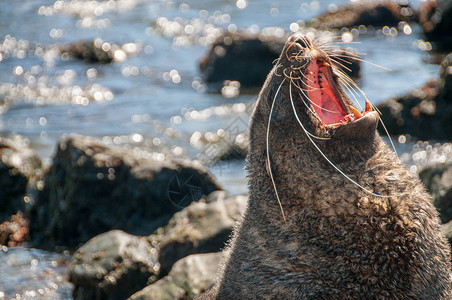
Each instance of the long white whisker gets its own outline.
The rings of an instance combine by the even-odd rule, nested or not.
[[[337,59],[350,64],[352,63],[343,58],[350,58],[366,63],[370,64],[385,70],[389,70],[391,69],[370,62],[365,60],[360,57],[366,53],[353,52],[340,47],[336,47],[332,45],[324,45],[319,48],[328,53],[332,61],[346,69],[348,69],[347,67],[335,59]],[[359,98],[359,94],[355,90],[355,89],[359,91],[365,99],[371,103],[371,107],[381,115],[381,113],[376,106],[372,104],[365,93],[359,87],[347,74],[338,68],[336,68],[336,72],[340,75],[341,82],[350,92],[352,96],[355,100],[359,107],[362,108],[359,102],[353,93],[354,92]],[[398,157],[398,154],[393,141],[382,119],[380,117],[379,121],[382,125],[386,134],[395,153]]]
[[[299,89],[311,104],[317,107],[322,110],[330,113],[339,114],[339,112],[329,110],[324,108],[320,106],[314,102],[308,97],[307,96],[304,92],[305,91],[310,91],[308,90],[304,90],[296,84],[291,80],[294,85]],[[320,88],[320,90],[323,90],[323,88]],[[301,80],[300,76],[299,79]],[[312,110],[311,111],[312,113]]]
[[[270,176],[272,182],[276,197],[282,213],[284,221],[286,222],[286,220],[284,212],[279,196],[273,176],[272,172],[270,159],[269,142],[269,137],[270,127],[274,106],[277,95],[278,95],[281,88],[286,79],[287,78],[283,78],[283,79],[277,90],[273,99],[267,126],[266,140],[267,164]]]
[[[296,118],[305,133],[310,141],[313,145],[331,166],[348,180],[360,188],[364,191],[374,196],[387,198],[388,197],[392,197],[394,196],[385,195],[381,195],[373,192],[367,189],[352,179],[341,170],[332,162],[329,159],[312,139],[309,133],[305,128],[299,119],[297,115],[295,107],[293,101],[292,102],[292,107]],[[289,94],[291,95],[292,93],[291,88],[291,84],[289,87]]]
[[[314,138],[321,140],[329,140],[330,138],[319,137],[313,134],[308,131],[305,131],[307,134]],[[290,90],[289,94],[291,101],[293,107],[295,107],[294,105],[294,101],[293,101],[291,85],[290,84],[289,89]],[[297,120],[299,124],[303,127],[299,118],[296,112],[296,110],[294,110],[294,113]],[[312,112],[311,108],[309,108],[307,104],[303,101],[303,102],[314,115],[317,115],[313,112]],[[302,90],[299,90],[302,92],[306,99],[308,99],[310,98],[306,96]],[[310,99],[309,101],[311,101]]]

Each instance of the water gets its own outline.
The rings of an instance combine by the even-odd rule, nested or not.
[[[47,299],[71,299],[72,284],[67,281],[66,269],[71,256],[47,252],[42,250],[22,248],[9,248],[3,247],[0,251],[0,299],[28,299],[32,298]]]
[[[120,0],[114,1],[37,1],[33,0],[13,1],[0,0],[0,23],[1,58],[0,65],[0,135],[20,134],[28,138],[45,163],[49,164],[58,138],[64,134],[75,133],[97,137],[107,143],[136,145],[152,151],[159,151],[196,158],[206,145],[189,142],[194,133],[216,132],[220,129],[225,129],[238,120],[247,123],[255,95],[244,94],[231,99],[218,95],[206,93],[198,69],[198,61],[208,50],[208,43],[214,39],[221,29],[234,28],[255,30],[267,27],[279,27],[288,32],[291,23],[313,17],[327,10],[329,5],[349,3],[345,0],[329,1],[207,1]],[[419,26],[413,25],[411,34],[407,35],[399,30],[396,36],[386,35],[380,31],[365,33],[354,39],[352,46],[365,55],[366,60],[390,69],[382,69],[369,64],[362,64],[362,79],[357,82],[372,101],[377,104],[391,97],[403,94],[437,76],[438,66],[423,63],[426,53],[420,50],[422,36]],[[42,287],[47,283],[39,275],[45,273],[42,269],[22,268],[33,259],[44,265],[52,262],[54,254],[22,249],[0,254],[1,281],[0,291],[16,286],[26,292],[27,284],[16,284],[27,277],[29,282],[38,281]],[[96,39],[100,43],[128,44],[119,53],[117,62],[106,65],[93,64],[61,56],[57,50],[58,45]],[[246,193],[246,181],[243,161],[213,165],[211,170],[226,190],[233,194]],[[4,269],[4,261],[10,261],[13,256],[26,261],[18,265],[8,265],[8,270]],[[68,297],[69,293],[62,291],[58,297]]]

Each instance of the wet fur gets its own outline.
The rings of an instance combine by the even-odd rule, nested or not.
[[[325,128],[303,102],[308,100],[296,95],[296,88],[283,76],[303,64],[286,55],[292,42],[301,39],[296,36],[288,41],[278,63],[269,75],[260,94],[250,125],[250,152],[248,158],[249,186],[250,197],[248,207],[229,244],[230,253],[224,261],[217,284],[199,299],[451,299],[450,248],[441,231],[437,212],[419,180],[402,166],[399,160],[378,135],[373,125],[366,131],[351,127],[337,130]],[[290,90],[299,117],[307,131],[316,136],[329,139],[314,139],[315,143],[334,164],[357,183],[374,194],[368,193],[339,173],[325,159],[314,146],[296,120],[290,101]],[[269,118],[272,118],[269,132],[271,169],[285,218],[283,218],[267,166],[266,132]],[[314,45],[307,45],[311,59],[327,56]],[[277,101],[271,117],[270,110],[273,100]]]

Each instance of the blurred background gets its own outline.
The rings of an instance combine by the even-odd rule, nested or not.
[[[225,72],[219,61],[221,57],[232,58],[226,65],[240,65],[239,58],[228,54],[237,51],[255,51],[243,41],[256,39],[263,43],[258,50],[278,53],[287,36],[295,32],[316,36],[320,30],[326,30],[336,37],[337,44],[359,53],[368,63],[361,63],[353,78],[370,100],[392,114],[394,105],[386,101],[402,98],[431,81],[437,81],[440,75],[440,63],[450,46],[434,42],[427,35],[429,23],[438,24],[437,1],[386,1],[382,8],[373,2],[342,0],[321,1],[227,0],[197,1],[148,0],[72,1],[0,0],[0,136],[4,142],[18,140],[16,148],[30,150],[43,163],[30,189],[29,181],[26,196],[20,196],[26,207],[18,225],[28,228],[30,220],[45,218],[28,206],[36,205],[47,181],[45,174],[51,174],[54,157],[58,151],[57,142],[74,134],[91,137],[106,147],[118,147],[133,156],[133,149],[162,154],[165,159],[193,159],[209,170],[215,180],[228,197],[248,193],[244,158],[247,142],[247,124],[262,81],[276,58],[248,61],[241,73],[258,79],[248,84],[243,79],[222,77]],[[24,229],[24,237],[15,244],[3,239],[4,251],[0,251],[0,299],[41,297],[50,299],[95,298],[81,292],[73,293],[74,285],[68,281],[67,270],[75,245],[68,246],[59,242],[47,243],[37,240]],[[451,133],[435,133],[410,131],[401,125],[397,115],[388,125],[400,157],[415,174],[421,166],[433,158],[444,163],[450,157],[451,147],[443,143],[449,139]],[[420,22],[419,8],[428,5],[432,6],[430,13],[424,13],[424,23]],[[423,88],[417,99],[434,98],[436,94],[429,96],[429,89]],[[435,111],[429,115],[429,101],[419,112],[436,118]],[[0,210],[7,207],[6,197],[0,201]],[[151,234],[157,225],[148,232],[127,231],[138,234]],[[443,7],[450,8],[450,1],[439,1]],[[9,247],[26,245],[20,252]],[[365,97],[355,95],[362,106]],[[167,193],[172,182],[168,183],[163,187]],[[51,251],[30,249],[27,245]],[[429,127],[429,122],[414,126]],[[154,274],[153,282],[163,276]],[[107,175],[117,174],[106,168]],[[434,82],[430,89],[438,89]],[[34,229],[39,234],[45,229]]]

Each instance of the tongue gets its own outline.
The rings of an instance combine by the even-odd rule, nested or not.
[[[330,72],[327,67],[322,65],[322,62],[317,60],[310,63],[307,69],[306,76],[306,85],[307,83],[308,96],[313,104],[315,111],[324,124],[328,125],[337,124],[344,120],[348,114],[344,108],[341,101],[332,84],[334,84]]]

